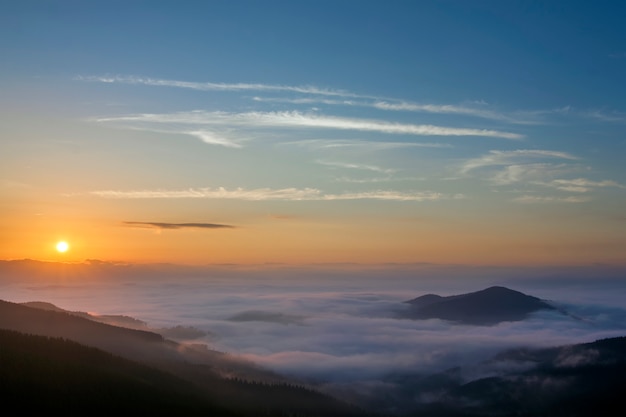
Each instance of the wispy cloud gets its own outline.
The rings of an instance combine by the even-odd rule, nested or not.
[[[582,203],[587,202],[591,200],[589,197],[577,196],[560,197],[548,196],[525,195],[520,197],[513,199],[513,201],[523,203],[549,203],[553,202],[568,203]]]
[[[299,86],[267,84],[259,83],[222,83],[173,80],[146,77],[113,75],[115,76],[78,76],[74,78],[81,81],[178,88],[202,91],[258,92],[277,93],[292,93],[305,95],[305,97],[267,97],[253,96],[253,100],[259,102],[287,103],[292,104],[316,104],[369,107],[387,111],[406,111],[469,116],[516,124],[535,124],[540,122],[536,116],[554,112],[553,110],[543,111],[520,111],[507,114],[482,107],[452,104],[430,104],[414,103],[401,100],[356,93],[340,89],[323,88],[309,85]]]
[[[484,129],[462,128],[424,124],[409,124],[397,123],[373,119],[361,119],[327,116],[311,113],[304,113],[296,111],[274,112],[251,112],[241,113],[193,111],[161,114],[142,114],[95,119],[100,122],[135,123],[162,123],[199,126],[208,125],[247,128],[311,128],[345,130],[366,131],[390,134],[397,134],[423,136],[467,136],[490,137],[516,140],[525,137],[520,134],[503,131]]]
[[[568,164],[542,163],[527,163],[525,164],[514,164],[503,167],[495,172],[490,179],[495,185],[507,185],[525,181],[530,181],[534,183],[544,182],[546,178],[551,178],[572,171],[574,168]]]
[[[231,199],[255,201],[274,200],[312,200],[321,199],[322,194],[320,190],[311,188],[297,189],[299,188],[288,188],[276,189],[266,188],[250,189],[238,188],[229,190],[222,187],[216,188],[192,188],[180,190],[147,190],[125,191],[113,190],[93,191],[89,194],[107,198],[136,199],[156,199],[161,198],[165,199],[192,198],[215,199]]]
[[[461,166],[461,173],[467,173],[472,170],[493,166],[513,165],[518,164],[522,161],[541,159],[555,159],[576,160],[580,158],[566,152],[543,150],[527,150],[520,150],[504,151],[492,150],[487,154],[480,157],[468,160]]]
[[[353,200],[366,199],[381,200],[404,201],[433,201],[445,199],[461,199],[465,197],[463,194],[459,194],[449,195],[431,191],[407,193],[395,191],[371,191],[373,192],[350,193],[329,195],[325,195],[323,199],[326,200]]]
[[[532,112],[517,112],[510,115],[492,110],[471,106],[443,104],[420,104],[397,100],[346,100],[328,99],[316,97],[291,98],[281,97],[262,97],[256,96],[252,99],[258,102],[281,103],[300,105],[315,105],[319,104],[337,106],[366,107],[387,111],[398,111],[458,115],[475,117],[517,124],[539,124],[538,113]]]
[[[426,179],[422,177],[400,177],[394,176],[388,175],[390,176],[371,178],[359,178],[339,177],[334,179],[335,182],[356,183],[362,184],[371,183],[395,182],[406,181],[423,181]]]
[[[207,223],[175,223],[153,222],[144,222],[130,221],[126,221],[122,223],[127,226],[134,227],[145,228],[168,229],[186,229],[190,228],[197,229],[214,229],[235,228],[235,226],[223,224]]]
[[[313,149],[323,149],[358,148],[364,150],[377,151],[416,147],[419,148],[452,148],[451,144],[436,143],[402,142],[391,142],[358,140],[320,139],[310,139],[306,140],[284,142],[283,145],[292,145],[305,147]]]
[[[76,80],[85,81],[107,83],[113,83],[180,88],[204,91],[254,91],[283,92],[309,94],[325,96],[367,98],[374,98],[370,96],[361,95],[342,90],[329,89],[312,86],[295,86],[277,85],[257,83],[227,83],[195,82],[161,79],[147,77],[125,76],[77,76]]]
[[[575,179],[556,179],[548,182],[540,183],[543,185],[553,187],[563,191],[582,193],[588,192],[597,187],[603,188],[608,187],[626,188],[626,187],[614,181],[610,180],[595,181],[593,180],[582,178],[577,178]]]
[[[571,193],[586,193],[598,188],[614,187],[619,188],[626,188],[623,184],[611,180],[603,180],[599,181],[585,178],[575,178],[571,179],[563,178],[564,174],[570,174],[581,169],[580,164],[574,164],[564,161],[575,161],[579,158],[569,153],[556,151],[540,150],[530,150],[496,151],[492,150],[486,155],[466,161],[460,169],[461,174],[467,174],[474,170],[486,170],[489,176],[490,181],[500,186],[524,182],[530,186],[550,187],[560,191]],[[526,195],[513,200],[517,202],[528,203],[555,202],[578,203],[590,201],[590,197],[576,196],[556,196]],[[545,162],[534,162],[539,159],[548,160]]]
[[[457,199],[465,197],[460,194],[452,195],[429,191],[402,192],[393,190],[381,190],[365,192],[336,194],[325,194],[318,189],[310,188],[299,189],[295,188],[273,189],[269,188],[247,189],[239,188],[230,190],[221,187],[217,188],[193,188],[182,190],[141,190],[131,191],[111,190],[93,191],[89,194],[104,198],[127,199],[168,199],[191,198],[218,199],[231,199],[253,201],[281,200],[286,201],[324,201],[347,200],[362,200],[360,199],[399,201],[433,201],[445,199]]]
[[[281,126],[325,128],[344,130],[371,131],[382,133],[427,136],[473,136],[494,137],[508,139],[520,139],[524,136],[514,133],[494,130],[450,127],[421,124],[420,125],[395,123],[372,119],[356,119],[295,112],[281,112],[259,113],[254,112],[241,114],[234,116],[239,120],[253,124],[272,126]]]
[[[613,111],[597,110],[588,111],[583,113],[583,115],[588,117],[594,119],[605,122],[626,122],[626,113],[623,112]]]
[[[189,135],[194,136],[200,139],[205,143],[215,145],[223,146],[233,148],[241,148],[242,145],[232,140],[226,138],[221,135],[209,131],[203,130],[199,130],[197,131],[191,131],[185,132]]]
[[[353,100],[348,100],[332,99],[316,97],[302,97],[298,98],[278,97],[264,97],[256,96],[251,99],[256,102],[290,104],[300,105],[304,104],[309,105],[321,104],[337,106],[349,106],[372,107],[372,102]]]
[[[377,101],[371,105],[378,109],[396,111],[423,112],[437,114],[447,114],[454,115],[469,116],[510,123],[515,124],[536,124],[541,121],[537,118],[538,114],[534,112],[519,112],[508,114],[484,108],[459,105],[441,104],[423,104],[407,102],[397,102]]]
[[[384,168],[372,165],[359,164],[355,163],[338,162],[324,161],[318,160],[317,163],[323,165],[335,168],[353,169],[370,171],[387,174],[393,174],[397,170]]]

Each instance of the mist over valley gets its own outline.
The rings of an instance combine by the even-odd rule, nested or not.
[[[373,269],[343,268],[296,269],[288,267],[245,269],[233,267],[132,266],[96,263],[57,265],[31,261],[13,261],[0,264],[2,298],[43,312],[60,311],[96,323],[136,329],[199,351],[196,360],[210,361],[218,374],[255,380],[287,380],[376,412],[399,414],[421,409],[437,401],[453,401],[461,386],[479,380],[535,370],[539,361],[516,358],[505,360],[498,356],[515,349],[541,350],[626,335],[626,309],[622,308],[620,271],[595,270],[599,280],[593,282],[574,276],[567,278],[546,270],[481,270],[467,283],[466,268],[423,266]],[[416,301],[427,307],[439,304],[439,318],[430,309],[427,317],[416,317]],[[499,301],[512,297],[531,309],[520,316],[520,304],[511,304],[512,316]],[[110,340],[99,347],[128,355],[126,351]],[[146,360],[150,356],[138,348],[132,359]],[[477,323],[468,312],[495,319]],[[448,380],[445,385],[431,385],[432,378]],[[95,343],[90,338],[77,339],[83,343]],[[458,313],[472,320],[458,320]],[[522,293],[511,288],[525,288]]]

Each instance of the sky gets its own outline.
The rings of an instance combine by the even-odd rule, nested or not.
[[[223,264],[365,264],[561,265],[626,264],[626,136],[626,26],[626,5],[620,2],[448,1],[24,1],[0,5],[0,259],[31,259],[78,262],[87,259],[132,263]],[[67,240],[70,250],[59,254],[54,245]]]

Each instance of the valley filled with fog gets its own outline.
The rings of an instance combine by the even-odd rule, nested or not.
[[[488,366],[483,362],[504,350],[522,347],[538,348],[590,342],[599,339],[626,335],[626,311],[623,307],[623,287],[615,271],[597,270],[527,270],[422,266],[411,268],[374,268],[363,270],[346,267],[308,269],[283,267],[248,268],[224,267],[202,268],[160,265],[132,266],[95,263],[65,266],[63,270],[32,261],[4,262],[0,298],[13,302],[47,301],[65,310],[88,312],[93,315],[115,315],[128,316],[143,321],[146,327],[155,331],[170,329],[164,336],[185,343],[207,344],[208,348],[247,360],[299,382],[351,400],[374,395],[382,389],[393,390],[399,376],[432,374],[463,366],[462,378],[467,381],[507,370],[506,365]],[[407,300],[430,293],[447,296],[480,290],[492,285],[501,285],[546,300],[558,309],[537,311],[523,320],[484,326],[465,325],[437,319],[413,320],[400,318],[409,307]],[[587,273],[597,273],[597,279],[584,279]],[[520,363],[508,363],[519,368]]]

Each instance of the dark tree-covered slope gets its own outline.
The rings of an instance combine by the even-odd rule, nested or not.
[[[65,339],[31,335],[0,329],[0,391],[2,395],[2,405],[5,410],[11,410],[11,415],[122,415],[134,416],[143,415],[166,416],[184,415],[191,416],[227,416],[235,413],[213,403],[193,384],[171,375],[110,354],[95,348],[90,348]]]
[[[413,405],[414,416],[525,416],[584,417],[588,416],[621,417],[626,415],[626,403],[623,398],[626,385],[626,336],[582,344],[542,349],[518,349],[504,352],[483,364],[494,369],[508,367],[510,371],[503,371],[498,374],[464,382],[460,376],[462,370],[458,369],[418,381],[410,386],[406,385],[407,397],[415,398],[419,395],[437,394],[437,401]],[[431,382],[437,377],[442,383],[437,385]]]
[[[30,334],[56,338],[64,338],[90,347],[94,347],[130,360],[137,361],[183,380],[202,391],[203,395],[219,407],[246,415],[260,415],[283,416],[293,415],[310,416],[339,416],[362,415],[360,410],[313,390],[292,384],[288,380],[235,357],[201,347],[178,344],[155,333],[112,326],[60,311],[43,310],[0,300],[0,328]],[[91,415],[80,411],[74,415]]]

